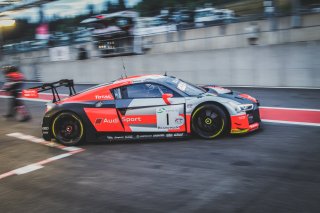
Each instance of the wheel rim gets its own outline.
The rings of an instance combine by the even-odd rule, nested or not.
[[[213,138],[217,136],[223,131],[224,125],[224,121],[219,113],[212,109],[203,107],[201,108],[195,112],[194,116],[193,123],[196,129],[196,131],[200,136],[208,138]]]
[[[79,142],[81,140],[83,133],[83,127],[81,121],[76,117],[72,115],[66,114],[62,114],[56,118],[53,123],[53,131],[55,138],[59,141],[63,143],[70,144]]]

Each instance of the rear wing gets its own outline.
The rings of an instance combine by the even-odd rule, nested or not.
[[[46,83],[40,86],[30,88],[22,91],[23,97],[30,98],[38,98],[39,96],[39,92],[43,92],[46,91],[51,90],[52,94],[52,102],[54,103],[61,100],[60,96],[57,90],[57,88],[62,87],[67,87],[69,90],[69,96],[75,95],[76,93],[73,80],[67,79],[62,79],[62,80],[50,83]]]

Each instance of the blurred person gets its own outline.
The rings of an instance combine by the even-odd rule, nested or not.
[[[84,60],[88,59],[88,54],[86,48],[83,46],[79,48],[78,59],[79,60]]]
[[[251,22],[249,26],[245,28],[245,33],[246,31],[248,41],[250,45],[257,45],[257,40],[258,42],[260,32],[260,28],[258,24],[254,22]]]
[[[8,112],[4,117],[9,118],[13,117],[17,115],[22,116],[17,119],[20,121],[27,121],[31,119],[31,117],[28,112],[22,100],[18,99],[19,93],[22,89],[25,78],[22,72],[15,66],[4,66],[2,69],[6,80],[3,86],[2,90],[3,90],[9,93],[7,94],[11,97],[9,101]]]

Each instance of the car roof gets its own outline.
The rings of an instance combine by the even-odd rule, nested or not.
[[[125,78],[121,78],[113,82],[112,84],[127,83],[137,83],[149,81],[155,81],[161,78],[164,78],[168,76],[156,74],[150,74],[148,75],[142,75],[130,76]]]

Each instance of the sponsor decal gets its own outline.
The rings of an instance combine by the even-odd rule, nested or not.
[[[119,140],[125,139],[124,138],[124,136],[115,136],[114,139]]]
[[[232,129],[231,132],[233,134],[237,134],[244,133],[248,132],[248,129]]]
[[[241,120],[248,118],[244,115],[243,116],[239,116],[238,119]]]
[[[157,128],[160,129],[168,129],[166,130],[175,129],[179,129],[180,126],[184,125],[185,121],[184,117],[179,115],[179,108],[175,106],[169,106],[167,107],[160,107],[156,109],[157,124]]]
[[[107,140],[114,142],[123,140],[127,140],[144,139],[150,139],[155,138],[153,139],[160,138],[166,138],[183,137],[187,135],[184,133],[159,133],[157,134],[147,134],[133,135],[129,135],[121,136],[123,135],[110,136],[106,136]]]
[[[101,124],[103,119],[101,118],[97,118],[95,122],[95,125],[97,125]]]
[[[104,124],[114,124],[119,123],[119,120],[116,118],[112,119],[104,118],[97,118],[95,121],[95,125],[99,125],[103,123]]]
[[[187,104],[186,108],[187,107],[189,109],[191,109],[193,106],[193,104]]]
[[[250,130],[255,129],[259,127],[259,123],[255,123],[250,125],[249,124],[249,128]]]
[[[95,106],[97,107],[101,107],[103,104],[100,100],[98,103],[97,102]]]
[[[184,118],[180,116],[180,117],[175,119],[175,124],[179,125],[179,126],[183,125],[184,121]]]
[[[95,95],[95,99],[98,100],[112,100],[113,99],[111,95]]]
[[[166,112],[166,108],[162,107],[163,108],[158,108],[156,109],[156,113],[159,114],[165,112]]]
[[[136,138],[152,138],[152,135],[137,135]]]
[[[103,121],[103,123],[109,123],[110,124],[115,123],[119,123],[119,120],[116,118],[112,119],[108,119],[106,117]]]
[[[173,137],[173,134],[170,133],[165,135],[167,136],[165,137],[169,138]]]
[[[42,130],[49,130],[49,127],[42,127]]]
[[[132,122],[141,122],[142,121],[141,117],[122,117],[122,121],[127,123]]]
[[[153,138],[158,138],[165,137],[165,134],[153,134]]]
[[[179,82],[177,86],[178,89],[182,91],[185,91],[187,86],[187,84],[183,82]]]
[[[47,131],[43,131],[42,134],[45,135],[49,134],[49,132]]]

